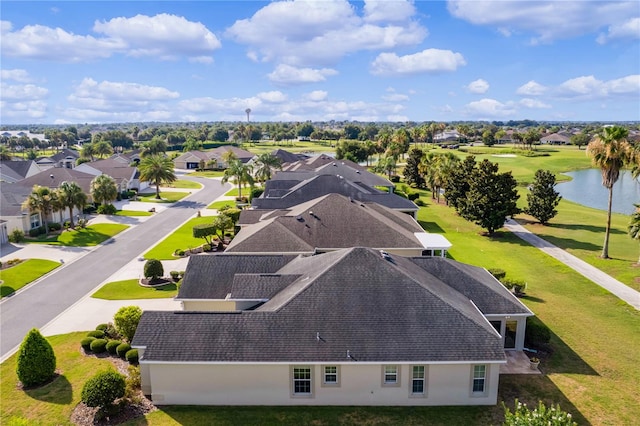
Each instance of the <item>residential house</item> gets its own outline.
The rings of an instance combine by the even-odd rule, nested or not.
[[[224,145],[209,151],[199,151],[195,150],[184,153],[173,160],[175,168],[180,169],[195,169],[200,168],[225,169],[227,165],[223,158],[225,153],[230,151],[245,164],[255,157],[255,154],[231,145]],[[213,163],[213,165],[208,164]]]
[[[96,176],[103,174],[108,175],[114,179],[117,185],[119,192],[130,190],[141,191],[149,187],[148,182],[140,182],[140,174],[137,167],[133,167],[129,163],[117,158],[108,158],[91,162],[83,163],[77,166],[76,170]]]
[[[50,156],[43,157],[39,157],[36,162],[42,170],[51,169],[49,168],[55,167],[74,168],[77,160],[80,156],[78,151],[65,148],[61,150]]]
[[[17,182],[41,172],[42,170],[34,160],[22,160],[4,161],[3,159],[0,163],[0,182],[12,183]]]
[[[570,145],[570,137],[568,134],[555,133],[541,137],[540,141],[542,144],[557,145]]]
[[[241,229],[226,249],[226,253],[284,253],[313,254],[356,246],[374,248],[405,256],[418,256],[437,252],[444,257],[451,244],[442,236],[426,233],[412,216],[396,211],[372,202],[359,202],[339,194],[331,193],[284,210],[243,210],[238,223]]]
[[[273,151],[272,150],[271,154],[276,157],[280,159],[280,160],[284,170],[289,164],[298,162],[299,161],[304,161],[310,158],[308,155],[300,153],[294,153],[281,149],[277,149]]]
[[[501,365],[507,364],[506,350],[522,350],[524,342],[525,321],[532,313],[484,269],[437,257],[403,257],[371,249],[356,247],[310,256],[220,254],[191,257],[178,296],[185,304],[185,311],[144,311],[131,346],[139,349],[142,389],[157,404],[236,405],[496,405]],[[188,300],[201,302],[196,311],[188,308]],[[218,310],[224,303],[233,304],[233,310]]]

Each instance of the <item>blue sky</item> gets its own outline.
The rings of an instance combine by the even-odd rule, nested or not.
[[[0,124],[44,123],[48,124],[149,121],[246,121],[245,109],[252,108],[251,121],[355,120],[360,121],[548,120],[555,121],[640,121],[640,2],[550,1],[402,1],[398,0],[351,2],[342,0],[254,2],[248,1],[145,2],[55,1],[1,1],[1,61]]]

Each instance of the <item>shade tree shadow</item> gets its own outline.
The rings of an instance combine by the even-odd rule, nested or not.
[[[546,225],[553,228],[558,228],[570,230],[586,231],[600,234],[605,232],[605,226],[598,226],[582,224],[564,223],[557,223],[553,222]],[[619,229],[615,228],[611,228],[610,231],[611,234],[626,234],[625,232]]]
[[[442,228],[435,222],[426,221],[422,220],[418,220],[419,225],[426,231],[428,232],[444,234],[447,232]]]
[[[53,380],[41,386],[30,389],[25,389],[24,392],[30,397],[37,400],[48,403],[64,405],[71,404],[73,397],[73,391],[72,386],[68,379],[63,375],[57,375]]]

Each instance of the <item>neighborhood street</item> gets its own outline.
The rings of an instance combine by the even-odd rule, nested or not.
[[[3,359],[16,348],[30,329],[43,327],[109,278],[113,273],[140,256],[200,210],[205,208],[213,200],[222,195],[232,187],[228,184],[222,185],[219,180],[181,176],[181,179],[194,180],[205,186],[183,200],[170,205],[164,204],[169,207],[145,221],[117,235],[73,262],[67,263],[39,281],[12,296],[7,298],[0,303],[0,359]]]

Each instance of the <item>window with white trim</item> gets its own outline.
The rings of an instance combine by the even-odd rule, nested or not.
[[[412,384],[411,393],[415,395],[424,395],[425,391],[425,366],[412,366]]]
[[[391,385],[391,386],[399,384],[398,370],[399,370],[397,365],[385,365],[383,368],[383,384],[386,385]]]
[[[307,396],[312,394],[312,390],[311,367],[293,367],[293,395],[302,395]]]
[[[37,227],[41,226],[40,219],[40,214],[38,213],[34,214],[33,213],[30,217],[30,221],[31,229],[37,228]]]
[[[324,366],[324,384],[331,385],[337,385],[338,383],[338,367],[336,366]]]
[[[474,365],[473,368],[472,393],[475,394],[484,394],[485,390],[486,380],[486,365]]]

